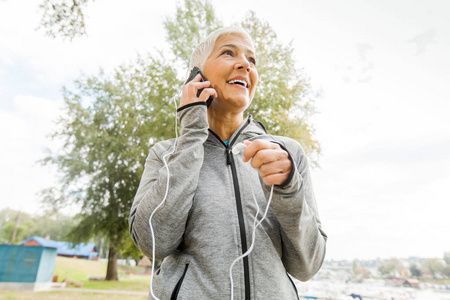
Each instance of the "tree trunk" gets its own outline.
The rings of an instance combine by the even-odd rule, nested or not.
[[[107,272],[105,280],[108,281],[118,281],[117,262],[117,260],[119,252],[116,248],[116,247],[112,245],[112,246],[109,247],[108,259]]]

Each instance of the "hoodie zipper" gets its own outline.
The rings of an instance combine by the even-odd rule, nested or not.
[[[239,130],[233,140],[226,145],[221,140],[212,130],[209,130],[222,144],[226,149],[226,154],[227,164],[231,166],[232,175],[237,209],[238,218],[240,233],[242,254],[246,252],[248,248],[246,236],[246,228],[245,224],[239,185],[236,168],[232,152],[232,147],[241,133],[250,123],[250,119],[248,119],[247,123]],[[250,288],[250,277],[248,256],[243,258],[244,277],[245,291],[245,300],[250,300],[251,291]]]
[[[246,231],[241,198],[239,185],[235,163],[230,149],[227,146],[227,159],[231,167],[236,202],[238,218],[240,231],[241,243],[242,253],[245,253],[248,249],[246,237]],[[248,255],[243,258],[244,275],[245,289],[245,299],[248,300],[250,299],[250,279],[249,268]]]

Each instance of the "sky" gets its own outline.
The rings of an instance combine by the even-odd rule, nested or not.
[[[297,66],[310,78],[313,90],[318,96],[315,102],[317,113],[313,118],[317,139],[321,145],[320,167],[312,170],[314,188],[324,231],[328,234],[327,259],[368,259],[398,257],[443,257],[443,253],[450,250],[450,193],[450,33],[449,2],[432,0],[386,1],[279,0],[275,3],[266,0],[242,1],[212,1],[216,13],[226,26],[241,21],[250,9],[270,24],[284,44],[292,43]],[[95,0],[86,10],[88,36],[75,39],[71,42],[47,37],[37,29],[40,18],[37,1],[27,0],[0,0],[0,189],[0,210],[7,207],[31,213],[42,212],[38,192],[57,183],[55,168],[40,165],[37,161],[44,157],[46,148],[57,149],[60,145],[48,138],[61,111],[63,87],[71,88],[74,81],[83,74],[96,75],[101,68],[107,73],[121,64],[133,61],[138,55],[168,49],[163,24],[164,17],[173,16],[180,1],[144,1]]]

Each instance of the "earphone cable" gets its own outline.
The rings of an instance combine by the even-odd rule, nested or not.
[[[263,215],[261,219],[257,222],[257,218],[260,210],[256,198],[253,187],[253,184],[250,182],[251,189],[253,198],[255,202],[257,209],[254,219],[253,225],[252,237],[252,241],[250,246],[246,252],[234,260],[230,267],[229,274],[230,278],[231,290],[231,298],[229,299],[233,300],[234,298],[234,285],[232,273],[232,270],[234,266],[237,262],[250,254],[253,250],[255,244],[256,234],[256,230],[258,226],[260,226],[263,221],[266,217],[272,200],[273,194],[273,190],[274,186],[272,184],[271,188],[269,198],[267,202],[267,205]]]
[[[154,264],[155,266],[155,248],[156,250],[155,241],[155,236],[152,224],[151,222],[154,214],[165,202],[168,194],[169,189],[170,173],[168,165],[166,158],[167,157],[175,152],[178,136],[177,119],[177,115],[175,112],[175,139],[172,151],[167,153],[162,157],[167,173],[166,187],[165,194],[162,200],[157,207],[156,206],[149,218],[149,225],[151,233],[152,241],[152,266],[151,270],[150,289],[151,294],[154,300],[161,300],[155,296],[153,290]],[[177,104],[174,96],[173,100],[176,108],[177,108]]]

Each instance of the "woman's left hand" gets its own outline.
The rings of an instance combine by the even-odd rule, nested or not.
[[[278,144],[263,140],[256,139],[252,142],[248,141],[243,141],[246,146],[243,155],[243,161],[246,162],[251,159],[251,166],[254,168],[259,169],[259,174],[266,185],[279,185],[284,183],[288,177],[292,167],[291,161],[287,152],[281,148]]]

